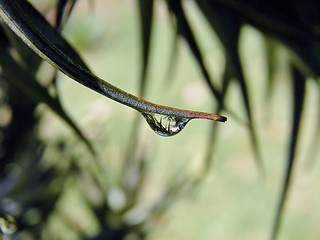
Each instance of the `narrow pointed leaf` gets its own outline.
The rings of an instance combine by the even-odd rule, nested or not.
[[[0,48],[1,52],[0,57],[0,64],[6,77],[10,79],[10,83],[15,85],[19,90],[25,94],[36,103],[44,103],[53,111],[63,119],[73,130],[77,135],[86,145],[92,154],[94,155],[94,151],[93,147],[89,141],[87,140],[79,129],[71,119],[65,112],[57,99],[55,99],[48,94],[47,90],[38,83],[36,79],[25,70],[18,65],[6,51],[2,51],[1,46]]]
[[[147,78],[148,63],[150,54],[151,38],[153,17],[153,9],[154,1],[152,0],[148,1],[138,0],[139,13],[141,34],[141,44],[142,54],[141,69],[139,87],[139,96],[143,97],[145,93]],[[127,145],[124,163],[122,169],[122,179],[125,179],[126,175],[128,171],[133,168],[134,161],[134,157],[137,150],[138,138],[138,133],[141,125],[140,117],[139,119],[137,115],[134,121],[130,136]]]
[[[61,30],[64,25],[69,17],[77,1],[78,0],[59,0],[57,6],[57,13],[55,27],[61,31]]]
[[[288,2],[288,4],[280,4],[279,1],[274,0],[261,2],[256,0],[245,1],[233,0],[212,0],[216,3],[227,8],[233,12],[240,15],[242,19],[246,19],[247,22],[253,25],[266,33],[275,35],[279,36],[283,36],[289,39],[298,39],[302,40],[306,39],[313,40],[320,40],[319,34],[314,31],[311,27],[303,23],[299,17],[294,11],[290,11],[292,7],[293,2]]]
[[[204,160],[205,164],[204,173],[207,173],[210,168],[212,164],[214,149],[217,141],[218,131],[218,126],[215,124],[211,126],[209,137],[209,140],[205,154]],[[215,112],[220,113],[223,109],[224,103],[231,81],[230,65],[227,61],[222,80],[222,88],[220,98],[218,102],[218,107],[217,105]]]
[[[290,143],[288,151],[288,155],[287,164],[285,171],[283,184],[282,185],[282,189],[280,194],[280,198],[276,212],[276,216],[274,222],[271,238],[272,240],[276,240],[278,236],[279,231],[281,227],[281,223],[285,204],[288,197],[292,174],[294,168],[296,148],[298,139],[298,135],[300,126],[305,96],[305,88],[306,84],[304,76],[294,67],[292,67],[293,77],[293,110],[292,127],[291,132]]]
[[[38,69],[42,59],[37,55],[20,40],[11,30],[6,28],[6,26],[3,26],[7,36],[10,40],[10,44],[15,48],[23,60],[23,66],[19,65],[18,64],[7,51],[8,50],[4,46],[0,46],[1,55],[0,58],[0,64],[3,68],[3,72],[13,85],[32,100],[35,104],[44,103],[54,112],[64,120],[84,143],[92,154],[95,155],[94,149],[90,142],[86,139],[80,130],[65,111],[63,109],[59,101],[59,99],[55,98],[48,94],[47,89],[40,85],[37,81],[33,76]],[[56,79],[56,72],[54,77]],[[24,70],[28,68],[28,71]]]
[[[310,145],[307,157],[306,167],[311,170],[318,159],[317,154],[318,156],[319,151],[320,139],[320,108],[318,108],[317,111],[317,115],[316,120],[317,118],[317,124],[314,130],[314,134]],[[320,95],[318,95],[317,101],[316,101],[315,105],[318,106],[319,106],[320,100]],[[319,94],[319,91],[318,93]]]
[[[141,78],[139,95],[144,96],[145,87],[146,83],[146,77],[148,66],[148,62],[150,54],[151,37],[153,17],[153,10],[154,0],[150,0],[146,1],[142,0],[138,0],[140,17],[140,23],[142,35],[142,61]]]
[[[274,90],[275,84],[276,65],[277,63],[276,53],[277,47],[274,41],[270,38],[266,36],[264,39],[264,44],[266,57],[267,77],[266,95],[265,97],[266,101],[264,102],[269,103],[272,98]]]
[[[228,9],[229,12],[233,12],[239,16],[239,17],[268,35],[270,35],[282,41],[287,46],[293,49],[302,60],[303,63],[310,69],[313,74],[316,72],[319,76],[320,59],[319,61],[319,52],[320,34],[312,24],[306,24],[296,11],[298,6],[306,4],[295,1],[289,2],[286,4],[281,4],[276,0],[263,2],[254,0],[247,1],[229,0],[214,0],[213,2]],[[310,2],[306,5],[310,4],[312,11],[307,12],[308,18],[315,9],[319,9],[319,4],[315,1],[314,3]]]
[[[61,67],[62,63],[58,62],[59,58],[64,57],[68,60],[65,61],[72,61],[74,65],[79,65],[79,67],[88,71],[88,68],[79,55],[75,51],[60,35],[44,18],[32,5],[24,0],[20,1],[6,0],[2,0],[0,3],[0,10],[1,8],[0,16],[15,33],[34,51],[43,58],[56,67]],[[50,57],[46,56],[50,54]]]
[[[292,49],[295,54],[293,54],[293,60],[297,59],[296,58],[295,55],[298,55],[300,59],[299,60],[301,61],[295,61],[295,63],[305,75],[307,75],[316,79],[320,76],[320,41],[316,43],[312,41],[307,41],[307,39],[299,41],[292,39],[283,39],[283,42]]]
[[[194,35],[188,22],[182,6],[182,1],[180,0],[176,0],[178,1],[167,1],[170,10],[176,17],[178,27],[178,31],[184,38],[188,44],[191,50],[191,51],[199,64],[200,68],[205,79],[207,84],[209,87],[213,95],[216,99],[219,99],[220,94],[219,90],[215,87],[205,65],[203,56],[202,55],[198,45],[195,39]]]
[[[241,25],[241,20],[236,16],[215,4],[202,0],[198,0],[197,2],[204,15],[208,20],[211,25],[215,30],[220,38],[226,52],[227,61],[230,66],[231,73],[239,83],[241,90],[243,100],[246,111],[247,117],[249,124],[251,142],[253,148],[258,169],[263,176],[264,174],[264,169],[261,158],[260,150],[257,137],[256,128],[252,117],[252,113],[250,101],[247,86],[243,72],[240,60],[238,49],[238,45],[240,33]]]
[[[2,23],[1,26],[4,32],[5,37],[8,39],[10,46],[14,49],[21,59],[21,64],[28,69],[29,73],[32,74],[36,74],[37,71],[42,61],[42,60],[39,56],[35,54],[33,50],[28,47],[15,33],[13,33],[9,27]]]
[[[197,112],[158,105],[139,98],[120,89],[101,79],[96,76],[88,69],[79,56],[54,28],[50,26],[42,16],[26,1],[1,0],[0,3],[0,16],[13,31],[19,36],[39,55],[55,67],[70,77],[87,87],[122,104],[126,105],[135,109],[140,112],[144,112],[156,113],[168,116],[192,118],[200,118],[221,121],[226,121],[225,117],[215,115],[201,112]]]
[[[152,27],[153,25],[153,16],[154,10],[153,12],[154,1],[152,0],[148,1],[138,0],[139,15],[141,36],[141,49],[142,54],[141,69],[139,85],[139,96],[142,97],[145,95],[145,92],[147,80],[147,75],[148,65],[150,53]],[[127,145],[125,157],[124,162],[122,169],[122,179],[125,179],[129,171],[134,168],[135,161],[134,156],[136,156],[136,152],[138,148],[137,146],[138,142],[138,134],[141,124],[141,119],[136,116],[132,127],[130,136]]]

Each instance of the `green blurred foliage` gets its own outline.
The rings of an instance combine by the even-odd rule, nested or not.
[[[160,139],[131,110],[125,109],[82,87],[55,71],[28,48],[2,23],[0,34],[0,141],[0,227],[4,239],[260,239],[274,238],[287,239],[313,238],[318,236],[319,209],[317,185],[319,178],[319,168],[316,162],[320,128],[318,112],[319,46],[319,2],[310,0],[303,4],[293,0],[286,3],[250,1],[138,1],[60,1],[32,2],[55,26],[55,16],[64,15],[60,28],[64,27],[62,34],[77,50],[92,70],[126,90],[165,104],[225,113],[230,119],[223,125],[201,122],[190,123],[185,131],[174,138]],[[281,222],[284,205],[287,215]],[[95,154],[89,152],[93,147]]]

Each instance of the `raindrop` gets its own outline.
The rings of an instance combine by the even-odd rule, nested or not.
[[[186,125],[191,119],[189,118],[178,117],[162,115],[149,113],[142,113],[142,114],[151,128],[152,128],[154,132],[161,136],[162,136],[166,137],[175,135],[182,131]]]

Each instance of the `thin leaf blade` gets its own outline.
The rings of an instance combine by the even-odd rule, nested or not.
[[[285,204],[289,194],[289,191],[292,179],[292,175],[294,168],[296,148],[297,148],[298,136],[301,123],[304,99],[305,99],[305,92],[306,82],[303,75],[301,73],[296,67],[292,66],[293,82],[293,112],[291,133],[290,142],[288,152],[288,156],[282,188],[280,196],[280,200],[279,200],[273,227],[272,231],[271,240],[276,240],[278,236],[281,225],[284,209]]]

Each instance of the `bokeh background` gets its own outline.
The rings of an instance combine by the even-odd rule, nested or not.
[[[226,123],[215,123],[204,120],[192,120],[183,131],[174,137],[165,138],[156,135],[135,111],[112,101],[80,85],[62,74],[58,74],[57,85],[60,101],[67,112],[92,143],[97,153],[97,161],[94,160],[81,141],[61,119],[44,105],[39,105],[36,111],[39,121],[35,131],[43,146],[43,154],[39,162],[41,169],[54,169],[65,174],[57,186],[59,194],[51,212],[39,234],[44,239],[110,239],[101,233],[103,226],[92,209],[106,201],[112,214],[105,214],[106,223],[118,230],[124,225],[135,225],[147,233],[146,239],[209,239],[269,239],[274,221],[287,160],[292,110],[292,88],[289,82],[289,70],[286,62],[290,55],[287,49],[275,42],[277,58],[274,91],[269,98],[266,93],[268,72],[266,58],[265,37],[256,29],[248,25],[242,29],[239,47],[245,75],[248,81],[249,91],[265,173],[265,177],[259,173],[250,138],[245,111],[241,99],[241,93],[238,84],[231,85],[226,101],[227,105],[241,120],[226,112],[222,113],[229,118]],[[79,0],[62,34],[79,53],[95,74],[120,88],[137,95],[139,91],[141,60],[141,39],[137,2],[132,0],[110,1],[97,0],[91,1]],[[155,12],[145,98],[156,103],[182,108],[210,112],[216,108],[216,102],[209,91],[197,64],[184,39],[178,39],[178,46],[174,45],[176,35],[164,1],[155,1]],[[317,121],[318,85],[308,80],[302,121],[296,156],[296,163],[279,239],[317,239],[319,235],[320,208],[318,183],[320,179],[320,169],[316,158],[310,160],[310,148]],[[185,1],[184,5],[189,17],[211,76],[219,83],[225,66],[225,57],[221,43],[206,21],[193,1]],[[20,214],[30,213],[23,218],[29,224],[34,220],[34,227],[42,221],[41,209],[33,206],[22,210]],[[215,147],[211,150],[210,167],[206,164],[212,123],[217,125],[218,133]],[[130,207],[130,195],[126,189],[141,176],[134,202]],[[51,19],[50,4],[34,0],[34,4]],[[27,227],[19,234],[19,224],[16,237],[23,239],[36,239]],[[51,67],[43,62],[38,73],[40,79],[51,71]],[[141,239],[133,227],[124,239]],[[20,202],[8,194],[1,201],[7,201]],[[137,121],[139,121],[136,136],[132,138]],[[171,63],[173,48],[177,58]],[[55,181],[49,181],[49,185],[56,185]]]

